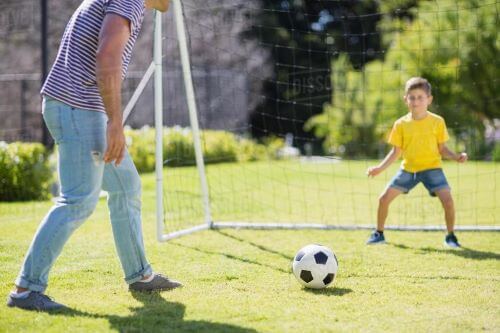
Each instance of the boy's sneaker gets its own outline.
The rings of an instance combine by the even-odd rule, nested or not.
[[[456,234],[450,233],[452,234],[448,234],[445,238],[445,243],[444,241],[445,246],[447,246],[453,248],[459,248],[460,246],[460,245],[456,236],[454,235]]]
[[[371,235],[369,239],[367,240],[366,244],[370,245],[381,244],[386,244],[384,235],[377,231],[374,231]]]
[[[65,306],[52,300],[52,299],[43,293],[31,291],[27,297],[21,298],[13,297],[12,294],[8,296],[7,306],[12,307],[16,307],[28,310],[45,311],[59,310],[66,308]]]
[[[183,286],[179,281],[172,280],[167,277],[160,274],[153,273],[155,274],[152,280],[148,282],[142,282],[138,281],[133,283],[129,285],[129,291],[149,292],[162,291],[171,290]]]

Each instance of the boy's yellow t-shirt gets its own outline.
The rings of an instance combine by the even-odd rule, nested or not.
[[[413,120],[411,112],[397,120],[394,124],[388,140],[391,145],[401,148],[403,160],[401,166],[403,170],[410,172],[417,172],[430,169],[439,168],[442,166],[442,159],[439,150],[438,144],[446,142],[449,138],[444,119],[437,115],[427,111],[427,116],[419,120]]]

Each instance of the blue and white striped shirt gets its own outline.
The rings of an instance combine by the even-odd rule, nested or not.
[[[74,107],[93,111],[106,112],[97,84],[96,75],[96,55],[101,27],[106,14],[111,13],[119,15],[130,21],[131,34],[122,56],[122,79],[125,78],[133,47],[140,31],[144,17],[145,7],[144,0],[84,0],[75,12],[66,27],[55,62],[42,88],[41,93]]]

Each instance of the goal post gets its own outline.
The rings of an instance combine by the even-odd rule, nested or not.
[[[379,33],[375,30],[361,33],[345,31],[344,37],[358,46],[339,52],[334,48],[337,35],[325,35],[324,45],[310,42],[330,20],[353,20],[350,16],[330,17],[325,8],[308,29],[292,27],[287,31],[272,22],[247,23],[248,18],[260,13],[290,14],[290,7],[258,7],[259,1],[223,0],[200,4],[195,1],[173,0],[170,18],[175,21],[164,35],[162,28],[162,14],[155,12],[154,58],[125,110],[127,116],[149,79],[154,76],[154,98],[156,141],[156,207],[157,239],[163,241],[208,229],[271,229],[366,230],[374,228],[379,194],[398,168],[397,164],[373,180],[365,176],[366,169],[380,160],[387,151],[383,138],[390,130],[390,123],[377,115],[384,108],[394,108],[393,115],[397,115],[402,82],[413,73],[421,71],[414,68],[386,68],[379,60],[365,63],[362,69],[355,69],[354,61],[371,55],[374,50],[357,47],[367,41],[362,38]],[[445,163],[444,168],[452,188],[457,210],[457,231],[499,231],[500,171],[498,163],[473,161],[466,165]],[[406,196],[401,196],[392,207],[386,228],[391,230],[426,231],[445,230],[443,211],[438,199],[431,199],[422,185]],[[280,39],[270,40],[262,37],[276,30],[293,37],[303,34],[306,41],[284,44]],[[344,112],[350,113],[359,127],[349,125],[339,126]],[[337,131],[332,137],[315,138],[314,129],[322,126],[322,130]],[[361,21],[386,14],[374,13],[355,17]],[[269,83],[275,89],[273,93],[263,90]],[[380,117],[380,123],[370,123],[370,117]],[[256,27],[258,32],[249,37],[248,30]],[[416,31],[409,38],[417,37],[426,32]],[[339,136],[359,140],[352,144]],[[382,102],[379,96],[394,96]],[[462,135],[466,131],[449,127]],[[453,141],[454,148],[460,148],[458,141]],[[326,147],[327,140],[332,140],[331,147]],[[458,16],[463,9],[454,9]]]

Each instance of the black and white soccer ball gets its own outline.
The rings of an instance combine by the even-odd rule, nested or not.
[[[293,272],[298,281],[305,287],[317,289],[325,288],[333,282],[336,276],[338,268],[338,262],[334,252],[330,249],[328,247],[316,244],[312,244],[304,247],[299,250],[294,258],[292,266]]]

